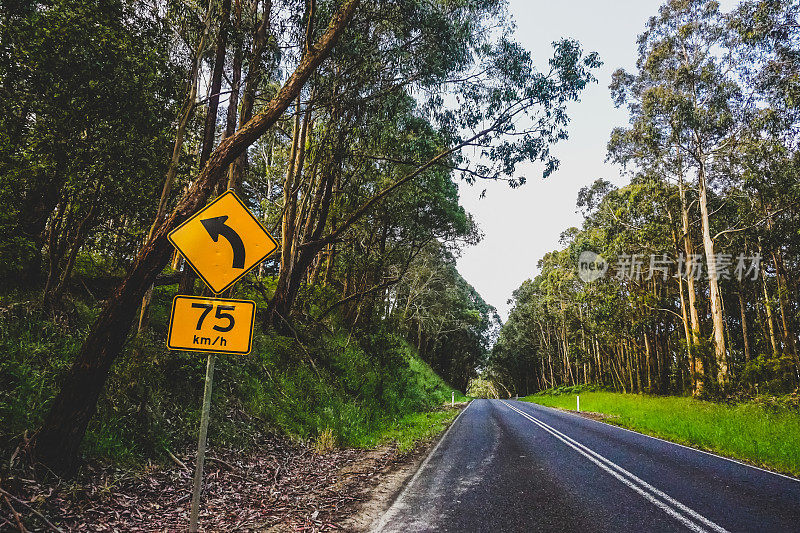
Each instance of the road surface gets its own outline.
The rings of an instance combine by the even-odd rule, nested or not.
[[[417,471],[375,529],[382,532],[442,531],[463,532],[510,532],[514,531],[591,532],[614,531],[639,532],[800,532],[800,481],[565,412],[524,402],[499,400],[475,400],[463,411]]]

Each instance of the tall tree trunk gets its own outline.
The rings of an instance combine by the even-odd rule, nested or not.
[[[761,308],[758,301],[757,290],[754,297],[755,306],[754,304],[756,315],[756,322],[760,330],[761,337],[764,341],[765,345],[769,344],[769,334],[766,325],[766,321],[764,318]]]
[[[760,273],[762,284],[764,299],[764,305],[766,313],[766,320],[768,328],[770,344],[771,345],[773,357],[777,357],[780,353],[779,349],[774,325],[773,312],[773,305],[771,302],[768,291],[764,268],[761,268]]]
[[[301,59],[297,67],[265,109],[235,134],[221,143],[172,212],[149,240],[145,244],[123,282],[110,298],[93,325],[76,359],[68,372],[45,420],[33,443],[34,456],[52,470],[61,473],[73,472],[76,466],[80,447],[86,428],[96,409],[96,402],[104,387],[111,366],[121,352],[143,295],[169,260],[172,248],[166,235],[202,207],[212,191],[224,176],[226,167],[268,129],[276,123],[297,96],[308,79],[327,56],[354,14],[360,0],[346,0],[332,17],[326,31]]]
[[[779,251],[775,251],[771,254],[776,271],[776,279],[778,287],[778,300],[784,344],[787,348],[795,365],[795,382],[800,376],[800,358],[797,351],[795,340],[795,333],[791,323],[791,318],[788,314],[787,310],[789,306],[787,299],[788,289],[786,281],[784,263]]]
[[[602,358],[600,348],[599,340],[595,337],[593,341],[595,350],[596,366],[598,379],[598,383],[602,386],[605,385],[606,381],[604,377],[604,365],[602,365]]]
[[[715,244],[711,236],[707,194],[707,179],[704,164],[701,157],[700,168],[698,174],[699,202],[701,215],[703,242],[709,278],[709,294],[714,340],[714,352],[717,369],[717,381],[720,386],[724,386],[728,382],[729,374],[728,361],[724,330],[724,319],[716,265]]]
[[[317,256],[326,245],[320,239],[326,226],[333,196],[333,188],[340,172],[344,148],[345,134],[341,132],[335,145],[332,161],[322,172],[318,183],[314,186],[316,178],[312,179],[304,196],[304,204],[310,204],[309,208],[303,209],[304,214],[298,218],[291,229],[291,259],[290,268],[281,271],[274,296],[267,311],[267,321],[273,325],[277,325],[288,316],[308,270]],[[305,145],[311,140],[310,113],[307,112],[301,134],[301,140]],[[298,164],[302,165],[305,157],[304,150],[298,151]],[[370,284],[365,280],[362,287],[366,287]],[[344,290],[343,295],[347,296],[348,291]]]
[[[685,359],[682,354],[678,356],[677,363],[679,367],[680,385],[680,392],[686,391],[686,384],[685,377],[689,375],[689,384],[692,384],[691,375],[689,368],[689,362],[691,358],[693,340],[689,320],[686,299],[683,286],[683,278],[680,274],[676,276],[681,309],[681,321],[683,328],[687,350]],[[673,221],[672,214],[668,211],[671,229],[672,238],[676,253],[680,253],[680,247]]]
[[[657,392],[654,388],[655,379],[652,374],[657,373],[657,361],[655,360],[656,356],[654,349],[651,344],[647,330],[644,334],[645,354],[647,362],[646,366],[647,370],[647,386],[649,392]]]
[[[239,96],[241,79],[243,47],[242,43],[241,26],[242,10],[240,0],[235,0],[234,9],[234,26],[236,37],[235,43],[231,76],[231,84],[227,110],[226,127],[224,134],[224,138],[228,138],[234,134],[237,128],[237,122],[239,111]],[[236,189],[240,183],[238,179],[242,174],[235,171],[236,161],[246,155],[247,149],[228,167],[227,189]]]
[[[629,351],[631,355],[634,367],[635,374],[636,378],[636,390],[639,394],[643,392],[642,375],[642,360],[640,348],[635,343],[631,342],[629,347]]]
[[[660,389],[660,393],[665,394],[669,393],[671,389],[670,385],[671,361],[669,356],[670,352],[670,345],[669,336],[663,332],[659,335],[662,339],[662,342],[656,342],[659,366]],[[678,372],[678,380],[681,380],[680,372]],[[682,390],[682,385],[681,383],[679,390]],[[662,348],[659,351],[658,347]]]
[[[299,96],[295,104],[295,111],[292,143],[289,162],[283,186],[283,206],[281,222],[281,261],[278,281],[268,314],[269,321],[279,326],[282,320],[288,320],[288,305],[282,304],[286,299],[290,279],[293,269],[295,230],[298,191],[296,186],[298,167],[299,153],[304,142],[302,127],[308,126],[305,120],[301,128],[300,103]],[[273,315],[280,316],[273,319]],[[275,311],[278,307],[280,311]]]
[[[262,17],[253,37],[253,42],[250,55],[248,72],[244,83],[239,120],[239,124],[245,124],[252,118],[256,89],[262,70],[261,65],[262,57],[268,41],[269,34],[272,0],[264,0]],[[231,166],[231,178],[234,183],[241,183],[244,170],[249,162],[246,150],[235,161]]]
[[[751,357],[746,309],[744,295],[744,288],[741,278],[738,282],[739,287],[738,294],[743,341],[743,352],[746,366],[750,361]]]
[[[623,356],[623,360],[627,362],[628,377],[630,385],[630,392],[636,392],[634,377],[634,369],[635,367],[631,351],[626,341],[622,341],[621,345],[621,349]]]
[[[616,382],[618,382],[623,393],[627,393],[625,369],[623,362],[624,360],[624,352],[623,354],[621,343],[617,343],[611,347],[611,355],[610,359],[612,370],[612,379],[616,376]]]
[[[683,179],[682,169],[679,173],[679,192],[681,203],[682,229],[686,261],[688,305],[691,322],[691,339],[688,347],[689,352],[690,370],[693,387],[693,396],[699,396],[703,393],[704,385],[704,371],[702,358],[698,352],[698,344],[700,337],[700,324],[696,301],[695,280],[693,274],[693,263],[694,251],[689,220],[689,215]]]
[[[89,230],[89,224],[93,216],[99,200],[100,193],[102,189],[103,181],[98,179],[88,212],[83,217],[75,230],[74,234],[70,235],[72,241],[66,264],[63,269],[60,279],[50,295],[47,295],[50,302],[58,302],[61,298],[68,284],[78,253],[84,242]]]
[[[66,212],[69,208],[70,202],[62,200],[55,208],[55,214],[52,218],[48,232],[47,240],[48,256],[48,273],[44,290],[45,300],[47,300],[47,295],[51,293],[56,283],[59,276],[59,264],[63,255],[63,251],[58,239],[58,235],[69,223],[64,220],[67,218]]]
[[[207,113],[205,118],[202,142],[198,168],[204,168],[213,150],[216,134],[216,126],[220,96],[224,71],[229,25],[231,0],[223,0],[220,16],[220,24],[215,47],[215,57],[210,82]],[[190,294],[194,293],[196,274],[188,262],[184,260],[179,285],[179,294]]]
[[[199,168],[203,169],[213,150],[216,133],[217,118],[224,71],[230,21],[230,14],[231,0],[223,0],[220,15],[220,25],[215,46],[214,64],[211,77],[208,100],[208,107],[205,119],[199,164]]]
[[[795,364],[795,381],[800,377],[800,359],[798,355],[795,339],[795,331],[792,326],[791,317],[787,316],[788,303],[787,296],[789,292],[786,280],[785,267],[782,255],[779,247],[770,253],[776,273],[777,290],[782,334],[784,345],[789,352]],[[766,217],[767,228],[771,233],[774,229],[773,217],[768,208],[762,201],[761,204]]]

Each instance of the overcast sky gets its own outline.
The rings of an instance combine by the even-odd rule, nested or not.
[[[651,0],[619,0],[611,2],[592,0],[510,0],[510,7],[517,26],[516,39],[531,52],[537,65],[543,70],[552,54],[552,42],[564,37],[576,38],[586,51],[598,51],[604,64],[596,75],[599,81],[584,92],[580,102],[570,106],[570,138],[558,144],[554,151],[561,161],[560,169],[544,181],[541,172],[532,166],[520,166],[518,174],[526,176],[528,180],[524,186],[514,190],[501,183],[478,183],[474,186],[460,185],[461,203],[476,219],[485,235],[481,243],[465,250],[458,262],[459,271],[480,293],[487,302],[497,308],[504,321],[511,307],[506,302],[523,280],[536,276],[538,260],[547,252],[556,249],[561,232],[569,227],[581,225],[582,216],[576,213],[575,203],[579,189],[602,177],[618,184],[622,183],[617,167],[604,163],[608,138],[613,127],[627,124],[627,111],[614,108],[608,88],[612,74],[617,68],[634,69],[636,57],[636,38],[642,32],[649,17],[655,15],[663,2]],[[737,2],[721,2],[724,11]],[[486,187],[486,198],[479,199],[480,193]]]

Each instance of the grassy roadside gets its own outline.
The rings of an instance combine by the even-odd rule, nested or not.
[[[661,397],[605,392],[580,392],[581,411],[607,414],[607,422],[647,434],[741,460],[778,471],[800,476],[800,412],[792,409],[769,409],[753,403],[745,403],[732,406],[681,397]],[[576,408],[576,393],[554,395],[542,393],[526,397],[522,400],[547,406],[573,410]]]
[[[369,448],[383,444],[396,443],[401,454],[412,450],[420,442],[430,441],[446,429],[459,414],[461,409],[444,408],[436,411],[412,413],[401,418],[391,424],[365,436],[357,445],[360,447]],[[460,401],[467,401],[464,397],[459,398],[458,393],[456,399]]]

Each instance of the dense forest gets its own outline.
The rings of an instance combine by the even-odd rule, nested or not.
[[[582,227],[566,229],[561,236],[562,247],[539,260],[540,273],[513,292],[514,306],[490,357],[491,376],[519,394],[561,386],[592,384],[619,391],[719,397],[741,394],[783,394],[796,390],[800,382],[800,359],[798,355],[800,218],[800,150],[798,146],[800,71],[800,9],[796,2],[777,0],[745,1],[729,12],[722,12],[717,2],[670,0],[650,19],[637,41],[638,57],[634,71],[616,70],[610,88],[615,105],[629,110],[630,125],[612,130],[606,158],[622,167],[624,186],[602,178],[580,191],[576,205],[585,218]]]
[[[530,54],[509,37],[513,24],[502,1],[214,0],[204,1],[48,0],[3,2],[0,13],[0,329],[4,356],[0,362],[0,446],[12,459],[26,457],[59,473],[72,473],[86,454],[134,460],[186,445],[196,435],[204,362],[199,354],[168,352],[165,340],[169,308],[174,294],[211,294],[167,240],[168,233],[222,192],[234,189],[280,243],[280,249],[227,294],[258,303],[255,347],[249,356],[220,358],[210,431],[217,441],[242,439],[244,425],[254,424],[310,439],[326,432],[343,444],[357,443],[368,429],[449,398],[450,391],[429,369],[460,391],[485,363],[500,322],[495,312],[459,274],[454,264],[461,248],[481,239],[480,230],[458,202],[459,191],[480,180],[504,181],[514,188],[526,181],[516,170],[521,162],[538,162],[547,176],[559,166],[549,147],[566,136],[567,107],[592,80],[600,59],[570,39],[555,42],[547,71],[536,71]]]

